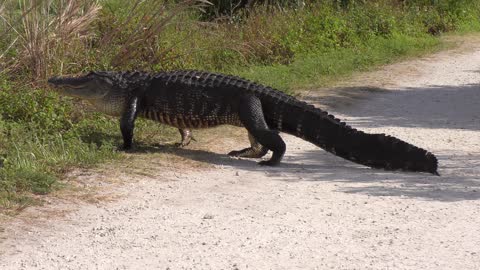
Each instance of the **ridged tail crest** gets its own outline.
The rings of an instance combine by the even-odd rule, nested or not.
[[[285,132],[298,136],[318,146],[331,153],[351,161],[374,168],[382,168],[388,170],[400,170],[418,172],[426,172],[438,175],[437,170],[437,159],[432,153],[394,137],[383,134],[369,134],[355,129],[347,125],[324,111],[302,102],[297,101],[289,107],[288,102],[283,104],[285,113],[282,118],[281,130]]]

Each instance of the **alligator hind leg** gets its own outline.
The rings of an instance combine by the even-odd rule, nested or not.
[[[251,147],[236,151],[231,151],[228,155],[237,157],[254,158],[260,158],[267,154],[268,150],[267,148],[263,146],[249,133],[249,140],[251,144]]]
[[[176,145],[179,147],[184,147],[190,144],[190,143],[193,139],[195,142],[192,131],[189,129],[178,129],[181,135],[181,142]]]
[[[267,161],[263,161],[258,164],[263,165],[267,165],[271,166],[279,164],[285,152],[286,148],[285,143],[277,132],[269,129],[264,116],[260,99],[252,95],[252,96],[243,97],[240,101],[239,108],[239,118],[242,123],[256,141],[257,142],[264,147],[273,152],[272,158]]]

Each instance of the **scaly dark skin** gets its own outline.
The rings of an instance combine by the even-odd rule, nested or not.
[[[273,152],[271,159],[259,163],[263,165],[275,165],[279,164],[286,150],[286,145],[280,136],[279,131],[294,135],[310,142],[336,155],[354,162],[375,168],[433,173],[437,175],[437,159],[433,154],[393,137],[382,134],[368,134],[350,127],[326,112],[274,89],[238,77],[201,71],[175,71],[152,74],[141,72],[93,72],[79,77],[54,77],[48,80],[61,94],[73,96],[88,100],[101,112],[120,117],[120,127],[124,142],[124,150],[132,147],[135,118],[141,117],[167,124],[178,128],[182,136],[182,144],[187,145],[191,139],[191,129],[207,128],[225,124],[244,127],[248,130],[251,147],[228,153],[233,157],[262,158],[269,150]]]

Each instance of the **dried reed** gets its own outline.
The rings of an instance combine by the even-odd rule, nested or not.
[[[18,5],[22,15],[15,17],[15,10],[11,11],[11,14],[6,14],[5,9],[0,13],[0,17],[3,21],[9,34],[12,39],[9,45],[1,55],[5,55],[8,50],[15,49],[15,59],[11,60],[11,64],[9,68],[21,72],[27,71],[31,75],[33,79],[43,79],[47,77],[52,64],[63,58],[63,54],[66,53],[65,48],[80,40],[85,39],[89,34],[89,27],[97,16],[100,6],[95,0],[56,0],[52,1],[44,0],[19,0]]]

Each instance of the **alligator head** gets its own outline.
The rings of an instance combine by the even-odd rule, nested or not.
[[[76,97],[87,100],[96,100],[101,99],[107,95],[111,91],[115,88],[115,75],[108,72],[90,72],[88,74],[76,77],[53,77],[48,80],[49,84],[53,86],[60,94],[70,96]]]

